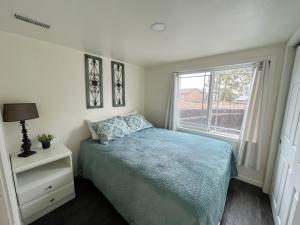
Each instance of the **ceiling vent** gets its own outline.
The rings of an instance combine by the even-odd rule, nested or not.
[[[42,27],[46,29],[49,29],[50,27],[51,26],[47,24],[36,20],[28,17],[17,14],[14,14],[14,17],[17,19],[31,24]]]

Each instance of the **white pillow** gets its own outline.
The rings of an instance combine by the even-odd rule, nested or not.
[[[88,120],[86,120],[88,127],[93,141],[94,140],[99,140],[99,136],[98,135],[92,127],[91,125],[92,121]]]
[[[133,111],[126,113],[120,115],[123,117],[137,114],[139,112],[137,110],[133,110]]]

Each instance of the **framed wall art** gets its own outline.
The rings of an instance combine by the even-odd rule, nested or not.
[[[95,108],[103,108],[103,81],[102,64],[102,60],[101,58],[85,54],[85,69],[86,91],[86,106],[88,109]]]
[[[125,67],[123,63],[113,61],[111,62],[112,82],[112,95],[113,107],[118,107],[125,106]]]

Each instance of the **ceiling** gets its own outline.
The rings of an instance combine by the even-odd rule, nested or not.
[[[295,0],[0,0],[0,29],[46,41],[55,43],[128,62],[139,65],[147,66],[240,50],[286,41],[294,32],[300,24],[300,0]],[[19,13],[52,25],[49,31],[14,19],[13,13]],[[165,22],[168,29],[164,32],[154,32],[150,30],[150,25],[155,22]]]

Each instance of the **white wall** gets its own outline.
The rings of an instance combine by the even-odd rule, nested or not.
[[[125,63],[126,97],[126,107],[113,108],[112,105],[111,75],[110,64],[111,59],[99,56],[103,59],[104,95],[104,108],[100,109],[86,109],[85,81],[84,66],[84,52],[53,44],[13,34],[0,31],[0,102],[1,108],[3,103],[24,102],[33,102],[37,103],[40,118],[27,121],[28,125],[29,136],[33,137],[40,133],[52,133],[61,141],[73,152],[74,168],[77,169],[77,165],[80,141],[89,136],[88,128],[84,122],[85,119],[105,118],[136,109],[142,114],[144,110],[144,69],[137,66]],[[18,151],[21,143],[21,130],[17,122],[4,123],[4,129],[7,148],[9,152]]]
[[[283,61],[286,43],[283,43],[254,49],[207,57],[173,63],[156,66],[145,68],[145,115],[148,120],[158,127],[163,127],[166,108],[169,91],[172,72],[175,72],[188,70],[213,67],[227,65],[249,62],[259,59],[268,57],[273,59],[273,68],[272,79],[270,79],[272,93],[269,93],[268,118],[272,119],[275,112],[277,98],[282,72]],[[262,158],[263,165],[261,171],[256,171],[252,169],[240,167],[239,172],[240,177],[245,180],[258,186],[262,186],[264,180],[266,163],[268,151],[268,149],[265,149]],[[270,137],[273,130],[269,129]]]

